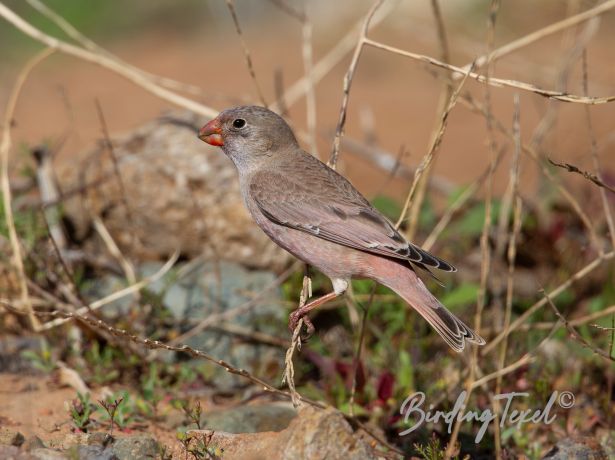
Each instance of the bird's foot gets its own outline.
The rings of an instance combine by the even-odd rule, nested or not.
[[[315,331],[315,327],[307,314],[307,311],[304,311],[300,308],[291,313],[289,316],[289,329],[292,335],[300,321],[302,319],[306,330],[306,334],[300,336],[302,342],[305,343],[311,338]]]

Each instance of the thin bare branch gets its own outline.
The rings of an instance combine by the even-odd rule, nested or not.
[[[466,188],[455,200],[449,207],[432,230],[421,246],[421,247],[427,251],[431,249],[441,234],[446,228],[456,213],[463,208],[468,201],[473,197],[483,184],[489,175],[491,170],[491,165],[486,168],[486,170]],[[504,154],[503,148],[496,157],[496,162],[494,167],[496,168]]]
[[[481,67],[489,61],[495,61],[506,55],[510,54],[520,49],[551,35],[589,20],[610,10],[615,7],[615,0],[608,0],[586,11],[549,25],[513,41],[477,58],[475,61],[476,67]],[[453,78],[461,78],[463,74],[455,74]],[[464,72],[469,68],[470,64],[463,66]]]
[[[399,228],[403,221],[404,221],[419,181],[423,173],[433,161],[440,145],[446,128],[449,115],[456,103],[461,90],[467,79],[467,74],[466,78],[462,80],[453,93],[452,93],[446,108],[442,113],[440,119],[439,126],[430,146],[421,163],[415,172],[414,179],[406,198],[402,211],[395,225],[396,228]]]
[[[508,266],[505,308],[503,326],[505,328],[509,327],[511,319],[513,302],[514,286],[515,263],[517,250],[517,242],[521,228],[522,200],[518,193],[519,184],[520,162],[521,148],[519,95],[515,93],[514,104],[513,133],[515,138],[515,147],[511,170],[510,186],[512,199],[514,200],[514,212],[513,223],[509,233],[507,257]],[[499,372],[505,367],[508,344],[507,338],[505,338],[500,345],[500,351],[497,366]],[[497,458],[502,459],[502,442],[499,428],[496,433],[496,444]],[[496,378],[495,394],[501,394],[503,373]],[[500,410],[500,403],[494,400],[494,407],[499,418]]]
[[[268,106],[263,93],[257,79],[249,49],[243,36],[234,5],[233,0],[225,0],[227,6],[231,15],[242,47],[246,62],[247,68],[253,82],[259,98],[264,107]]]
[[[480,284],[476,302],[476,307],[474,317],[474,328],[477,334],[481,334],[482,320],[482,314],[487,301],[491,268],[491,248],[489,242],[489,237],[492,225],[492,211],[493,177],[498,165],[497,146],[493,132],[490,85],[486,83],[484,87],[485,101],[485,118],[487,130],[489,151],[491,155],[486,183],[484,204],[485,212],[480,239],[481,266],[480,271]],[[491,0],[488,13],[486,43],[488,51],[494,48],[495,29],[497,17],[500,7],[500,0]],[[480,377],[482,372],[478,362],[478,347],[472,347],[467,380],[464,386],[470,397],[477,375]],[[461,420],[457,420],[454,426],[445,453],[446,460],[452,458],[461,426]],[[486,82],[490,81],[492,68],[490,60],[488,60],[485,73]],[[499,426],[495,431],[496,439],[496,453],[499,453]]]
[[[199,103],[189,98],[180,95],[153,82],[141,72],[105,55],[87,50],[78,46],[73,45],[44,33],[27,22],[20,17],[2,3],[0,3],[0,17],[2,17],[22,32],[37,41],[44,44],[50,48],[101,66],[118,74],[160,98],[178,106],[182,107],[204,116],[212,118],[218,115],[219,111]]]
[[[514,80],[498,78],[492,77],[488,79],[483,75],[473,72],[466,74],[477,82],[488,84],[494,87],[509,87],[533,93],[544,97],[566,102],[586,104],[594,105],[603,104],[615,101],[615,95],[602,97],[591,97],[583,96],[552,90],[543,89],[531,84]],[[445,63],[432,57],[408,51],[366,38],[364,44],[402,56],[430,64],[431,65],[448,70],[452,72],[464,72],[462,68]]]
[[[408,226],[406,232],[406,236],[410,241],[414,240],[419,224],[419,216],[422,209],[426,194],[428,184],[436,158],[433,163],[427,167],[417,185],[417,189],[409,211]],[[440,51],[440,59],[444,62],[450,62],[450,54],[445,25],[438,0],[431,0],[431,7],[435,20]],[[446,109],[449,100],[453,90],[453,86],[450,78],[442,79],[442,89],[440,93],[438,105],[436,112],[437,120],[439,120]],[[439,123],[437,121],[432,130],[429,146],[432,143],[434,138],[438,136]]]
[[[262,299],[272,290],[278,287],[287,280],[289,276],[297,270],[299,262],[293,264],[268,285],[264,286],[257,295],[238,306],[220,313],[214,313],[209,315],[192,328],[174,339],[170,343],[175,345],[185,341],[213,325],[223,321],[227,321],[241,314],[245,314],[257,306]]]
[[[366,15],[362,29],[354,51],[352,59],[343,81],[343,93],[341,107],[332,148],[332,152],[327,164],[334,169],[336,168],[340,147],[340,142],[343,135],[345,124],[351,86],[361,53],[367,38],[367,33],[369,29],[370,21],[378,9],[382,4],[384,0],[377,0]]]
[[[543,174],[553,185],[557,190],[567,201],[588,230],[589,237],[596,252],[600,252],[600,246],[594,225],[577,200],[571,192],[559,182],[533,147],[524,143],[522,146],[522,151],[535,161],[540,168]],[[468,93],[460,96],[459,102],[472,110],[472,112],[480,114],[492,123],[492,126],[505,135],[510,139],[514,141],[513,133],[508,129],[498,120],[490,114],[486,107],[479,105]]]
[[[167,88],[184,92],[195,95],[203,95],[204,91],[197,86],[177,81],[173,79],[152,74],[137,68],[117,57],[84,35],[64,18],[40,0],[26,0],[31,6],[54,23],[70,37],[87,49],[93,52],[103,54],[123,65],[139,72],[154,82],[162,86]]]
[[[41,62],[52,54],[55,50],[46,48],[31,58],[20,72],[10,94],[3,121],[3,127],[2,140],[0,144],[0,161],[1,171],[0,175],[4,212],[8,230],[10,243],[12,248],[12,262],[16,269],[20,287],[22,304],[28,314],[30,325],[34,330],[38,330],[40,326],[38,319],[34,316],[29,298],[23,261],[22,250],[15,226],[12,198],[9,175],[9,156],[12,143],[11,136],[11,131],[14,113],[24,84],[33,69]]]
[[[154,274],[138,282],[104,297],[76,310],[73,317],[76,317],[94,311],[119,299],[134,293],[161,278],[173,267],[179,256],[179,252],[175,252],[167,262]],[[57,318],[42,325],[40,330],[49,330],[70,321],[73,316]]]
[[[544,298],[559,319],[565,326],[570,333],[573,338],[586,348],[608,360],[615,362],[615,357],[614,357],[602,350],[593,346],[579,334],[576,330],[562,314],[553,302],[550,296],[543,291]]]
[[[585,111],[587,127],[590,139],[591,154],[596,174],[597,183],[603,183],[600,169],[600,161],[598,153],[598,147],[593,127],[591,115],[589,109],[586,105]],[[601,187],[599,190],[607,224],[611,238],[611,248],[615,250],[615,226],[612,213],[606,192],[605,187]],[[587,58],[587,51],[584,49],[582,62],[583,76],[583,88],[584,94],[588,94],[589,88]]]
[[[295,350],[299,350],[301,347],[301,332],[304,322],[303,318],[300,318],[293,332],[292,336],[291,343],[286,352],[285,361],[285,367],[282,379],[282,384],[287,383],[290,393],[292,402],[295,407],[299,405],[301,398],[295,387],[294,377],[295,373],[294,370],[293,357]],[[312,295],[311,278],[306,274],[303,278],[302,289],[300,295],[299,308],[303,307],[307,301]]]
[[[356,46],[357,40],[356,35],[361,33],[364,20],[362,19],[353,27],[337,42],[335,46],[331,49],[313,66],[311,75],[305,75],[298,80],[287,89],[283,97],[278,99],[270,108],[274,111],[279,111],[281,106],[281,99],[285,101],[287,107],[294,105],[302,97],[307,93],[309,86],[309,79],[315,85],[319,82]],[[378,24],[387,17],[387,16],[399,2],[388,0],[378,11],[374,16],[371,22],[372,27]]]
[[[575,282],[583,278],[607,261],[611,259],[615,256],[615,250],[611,252],[601,255],[575,273],[562,283],[548,293],[548,297],[552,299],[556,297],[566,290]],[[509,328],[507,328],[489,342],[481,351],[483,356],[491,352],[496,345],[528,319],[532,315],[547,303],[547,297],[541,299],[528,308],[526,311],[511,323]]]
[[[567,170],[569,172],[576,173],[581,175],[585,178],[592,182],[596,185],[604,188],[608,190],[612,193],[615,193],[615,188],[609,185],[604,183],[597,175],[591,173],[580,169],[576,166],[569,163],[561,162],[557,162],[547,157],[547,159],[551,165]]]
[[[129,284],[136,284],[136,274],[133,266],[122,253],[100,217],[96,215],[92,215],[93,226],[103,241],[109,252],[117,261],[121,267]]]
[[[319,158],[317,143],[316,122],[316,100],[313,76],[312,35],[313,28],[306,5],[306,10],[303,16],[302,29],[302,54],[305,74],[307,78],[306,105],[307,129],[310,142],[310,153]]]
[[[545,342],[546,343],[560,327],[560,321],[552,323],[549,334],[542,339],[541,341],[533,350],[529,351],[516,361],[505,367],[497,370],[492,373],[483,376],[472,383],[472,389],[478,388],[480,386],[484,385],[490,381],[501,377],[507,375],[525,365],[531,363],[534,359],[535,355]]]

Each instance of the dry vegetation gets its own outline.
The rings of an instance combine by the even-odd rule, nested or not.
[[[466,275],[449,281],[441,300],[468,321],[489,343],[455,356],[387,290],[365,282],[355,282],[352,295],[316,318],[320,336],[300,348],[298,329],[292,337],[272,337],[252,330],[249,340],[271,342],[288,349],[283,383],[244,370],[184,343],[193,334],[258,305],[258,300],[229,311],[226,317],[210,318],[187,333],[165,320],[153,320],[148,286],[171,271],[179,256],[175,253],[157,273],[142,279],[105,226],[103,216],[94,216],[95,230],[126,279],[125,287],[101,299],[84,299],[84,285],[101,271],[86,261],[68,261],[65,254],[78,243],[68,240],[59,220],[65,195],[42,199],[40,209],[15,211],[11,174],[16,148],[11,139],[12,125],[24,84],[41,62],[60,52],[87,61],[120,75],[167,102],[210,119],[219,109],[200,104],[198,88],[140,70],[97,45],[38,0],[27,0],[30,5],[57,25],[71,41],[45,34],[0,2],[0,17],[44,46],[20,71],[4,110],[1,146],[2,180],[0,331],[7,335],[43,335],[50,349],[28,355],[44,373],[76,371],[90,388],[106,385],[130,389],[130,393],[114,393],[104,404],[112,432],[117,410],[127,412],[115,429],[138,429],[139,423],[157,423],[157,413],[172,399],[185,406],[191,387],[208,384],[197,371],[166,362],[159,350],[169,350],[201,359],[241,377],[249,387],[275,397],[321,408],[333,405],[358,429],[367,433],[383,456],[415,455],[427,458],[541,456],[562,437],[586,435],[601,441],[613,436],[614,424],[615,249],[613,159],[593,133],[592,118],[595,105],[615,102],[615,94],[591,95],[592,65],[585,50],[597,30],[603,14],[611,13],[615,0],[598,3],[504,45],[494,46],[501,3],[493,0],[484,14],[487,22],[486,52],[464,66],[451,65],[446,23],[441,15],[446,2],[430,1],[439,39],[440,56],[428,56],[373,40],[370,31],[395,11],[396,1],[376,0],[362,21],[318,60],[313,61],[310,12],[297,10],[295,1],[273,0],[302,30],[304,77],[280,91],[274,102],[266,100],[233,0],[226,0],[257,96],[254,101],[283,113],[304,97],[307,111],[305,128],[294,125],[305,145],[317,149],[316,94],[318,85],[334,65],[352,56],[341,88],[341,107],[328,161],[333,168],[344,153],[344,130],[362,55],[367,47],[417,62],[442,85],[437,120],[424,154],[411,171],[397,159],[389,175],[406,173],[408,193],[401,206],[387,199],[376,202],[410,238],[429,250],[437,243]],[[493,396],[517,390],[531,395],[520,404],[525,408],[542,408],[552,391],[570,390],[577,397],[574,409],[560,411],[553,425],[537,424],[515,429],[493,423],[481,445],[471,442],[479,426],[456,421],[448,434],[446,424],[427,424],[407,438],[395,434],[407,427],[398,409],[407,395],[421,390],[436,409],[449,410],[462,389],[469,393],[468,408],[504,410]],[[488,165],[471,183],[456,187],[446,198],[446,207],[438,209],[429,198],[434,183],[433,167],[439,156],[453,113],[461,108],[478,115],[473,122],[485,124]],[[539,41],[561,36],[564,43],[573,43],[559,69],[560,80],[565,82],[572,69],[580,69],[580,81],[545,89],[529,82],[497,77],[494,63]],[[553,127],[553,119],[562,104],[583,104],[586,115],[579,121],[592,139],[586,150],[593,166],[590,171],[558,159],[558,152],[545,150],[542,141]],[[290,305],[326,288],[326,282],[316,273],[309,283],[296,263],[276,279]],[[520,131],[524,110],[519,95],[527,93],[550,101],[542,119],[531,133]],[[130,320],[111,324],[98,313],[117,299],[127,297],[134,303]],[[512,120],[496,119],[491,106],[494,92],[512,88]],[[91,430],[90,401],[74,400],[70,417],[77,430]],[[521,185],[521,169],[537,167],[541,194]],[[197,459],[214,455],[206,443],[199,447],[180,437],[178,442]],[[494,175],[502,167],[510,168],[503,195],[494,193]],[[114,149],[100,110],[100,121],[111,156]],[[578,173],[587,181],[570,186],[569,174]],[[122,182],[121,164],[114,160],[114,176]],[[470,80],[482,84],[478,92],[466,89]],[[366,145],[369,156],[379,155],[375,147]],[[83,331],[76,346],[74,329]]]

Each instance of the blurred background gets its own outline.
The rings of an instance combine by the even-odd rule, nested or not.
[[[290,336],[286,328],[287,314],[297,305],[304,269],[260,234],[242,208],[233,167],[220,151],[201,143],[194,133],[208,118],[181,109],[101,66],[57,52],[36,67],[26,81],[13,116],[9,170],[15,225],[22,248],[28,289],[35,309],[71,311],[146,279],[149,286],[89,314],[137,335],[195,347],[279,386]],[[615,276],[609,218],[615,203],[615,103],[592,105],[561,102],[509,87],[490,87],[488,95],[495,126],[491,131],[483,115],[471,107],[486,103],[486,86],[469,78],[448,120],[420,210],[401,226],[419,243],[459,267],[460,273],[444,278],[444,286],[425,280],[446,306],[472,326],[477,306],[482,309],[482,335],[490,342],[513,321],[555,289],[554,304],[578,326],[580,337],[605,353],[598,354],[571,337],[547,305],[518,325],[507,341],[479,354],[483,376],[513,364],[518,366],[475,391],[468,406],[485,409],[496,392],[528,391],[527,408],[542,407],[553,390],[571,390],[577,397],[574,410],[560,410],[555,424],[491,430],[481,445],[472,443],[478,426],[463,424],[453,439],[459,458],[540,458],[556,445],[567,459],[579,452],[614,456],[612,307],[615,303]],[[329,158],[343,95],[343,84],[361,24],[373,3],[364,0],[234,1],[241,38],[224,0],[99,1],[45,0],[44,4],[101,47],[132,66],[182,83],[177,92],[216,111],[262,101],[245,64],[244,39],[265,101],[277,104],[307,149],[324,161]],[[153,433],[156,455],[184,456],[201,441],[202,458],[218,455],[215,443],[185,434],[196,426],[234,433],[290,430],[296,422],[293,406],[204,360],[149,350],[84,325],[70,323],[35,333],[25,317],[0,310],[0,386],[20,390],[0,394],[0,422],[29,441],[38,435],[45,448],[69,449],[88,443],[67,434],[86,435],[116,427],[116,436],[129,438],[140,431]],[[405,426],[398,407],[409,393],[423,391],[436,408],[451,409],[477,356],[454,354],[389,291],[360,281],[354,284],[354,300],[339,300],[313,317],[318,333],[295,357],[297,391],[359,417],[391,445],[376,445],[380,455],[443,458],[450,435],[445,424],[427,424],[407,438],[396,436]],[[352,84],[338,168],[393,222],[399,217],[417,165],[427,152],[446,100],[449,71],[368,46],[363,49]],[[614,12],[609,12],[546,36],[493,62],[491,76],[530,83],[536,87],[584,95],[584,63],[589,96],[615,95]],[[386,44],[463,67],[488,51],[490,1],[386,1],[373,19],[368,37]],[[493,38],[494,49],[603,3],[583,0],[524,0],[499,4]],[[16,77],[41,46],[0,17],[0,105],[5,111]],[[20,276],[13,265],[4,206],[0,215],[0,295],[5,304],[19,310]],[[303,53],[307,28],[311,30],[312,62],[323,75],[314,85],[315,145],[310,140],[306,98],[286,92],[306,74]],[[35,8],[40,1],[5,0],[1,3],[45,34],[73,42],[60,27]],[[601,165],[598,174],[610,191],[550,163],[550,159],[596,175],[594,150]],[[523,145],[516,187],[514,125],[514,96],[519,95],[519,139]],[[328,292],[328,280],[313,272],[314,296]],[[486,173],[497,152],[500,159],[493,173],[491,200]],[[121,422],[96,400],[120,405]],[[440,34],[434,7],[439,5],[445,35]],[[175,255],[180,258],[170,271],[164,263]],[[367,326],[361,335],[363,309],[368,307]],[[480,235],[491,253],[488,266]],[[67,377],[66,368],[78,375],[77,383]],[[493,213],[485,228],[485,208]],[[257,420],[249,427],[236,420]],[[514,203],[521,201],[516,222]],[[361,337],[362,355],[355,355]]]
[[[198,86],[204,92],[196,98],[218,110],[257,99],[245,65],[243,51],[224,1],[92,2],[85,9],[78,1],[60,0],[46,3],[92,39],[126,61],[145,70]],[[122,78],[96,66],[60,54],[49,60],[31,78],[16,115],[20,123],[14,134],[17,143],[49,140],[70,129],[72,133],[59,155],[73,157],[101,134],[93,99],[99,98],[111,132],[124,131],[158,115],[170,105],[138,89]],[[417,164],[426,150],[435,120],[442,83],[429,74],[423,64],[368,47],[363,53],[353,85],[347,128],[348,137],[363,141],[366,123],[374,133],[379,147],[396,155],[402,144],[410,153],[405,160],[408,164]],[[269,1],[238,1],[236,7],[260,84],[268,101],[276,99],[276,76],[288,87],[304,74],[301,52],[302,33],[299,22]],[[463,108],[453,113],[435,172],[459,184],[471,181],[486,164],[485,126]],[[542,88],[558,88],[560,71],[574,41],[562,44],[562,34],[554,34],[498,61],[493,69],[496,76],[530,82]],[[371,37],[393,46],[440,58],[436,26],[429,2],[401,2],[392,13],[370,33]],[[452,63],[461,67],[485,52],[487,1],[454,1],[442,6]],[[494,42],[496,47],[595,4],[591,1],[547,0],[537,9],[534,2],[503,2],[499,14]],[[336,2],[318,1],[308,2],[313,28],[314,62],[322,58],[365,14],[371,3],[363,1]],[[553,127],[544,140],[544,150],[556,150],[561,160],[567,159],[586,169],[592,164],[587,152],[588,132],[578,121],[586,108],[576,104],[559,104]],[[317,84],[316,95],[319,151],[327,158],[341,100],[342,80],[350,59],[350,52]],[[606,14],[587,47],[591,81],[588,89],[592,95],[608,94],[615,75],[611,43],[612,15]],[[40,46],[4,22],[0,33],[2,57],[0,101],[5,101],[12,80],[28,56]],[[521,94],[522,130],[530,134],[547,109],[550,101],[525,92]],[[592,109],[594,127],[601,150],[612,144],[613,104],[606,104]],[[368,165],[354,156],[350,162],[341,157],[348,174],[368,193],[376,191]],[[508,123],[512,120],[512,89],[492,90],[494,115]],[[45,32],[62,33],[23,1],[10,1],[5,3]],[[582,93],[580,64],[571,67],[565,87],[572,92]],[[303,99],[289,108],[289,119],[304,126],[306,110]],[[405,184],[395,180],[386,191],[399,199],[406,191]],[[482,97],[483,88],[470,80],[466,87]],[[529,166],[522,171],[523,180],[531,178],[535,168]]]

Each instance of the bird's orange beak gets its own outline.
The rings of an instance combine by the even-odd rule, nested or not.
[[[222,126],[218,118],[214,118],[206,124],[200,129],[198,137],[203,141],[211,145],[216,146],[223,146],[224,142],[222,136]]]

